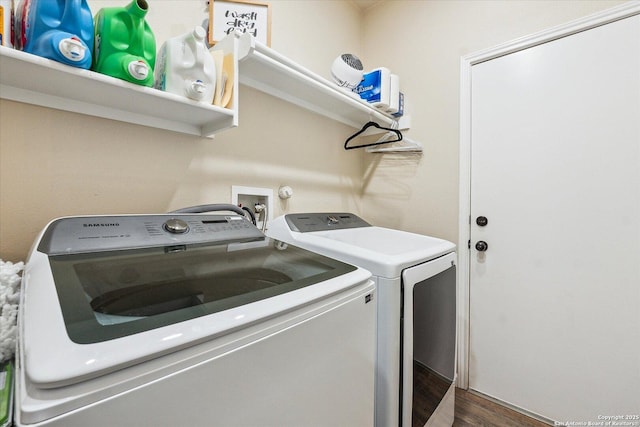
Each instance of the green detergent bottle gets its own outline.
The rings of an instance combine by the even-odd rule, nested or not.
[[[114,7],[100,9],[94,18],[95,26],[95,49],[92,68],[95,71],[137,84],[151,87],[154,83],[154,69],[156,57],[156,44],[154,34],[144,18],[148,10],[147,0],[134,0],[125,7]]]

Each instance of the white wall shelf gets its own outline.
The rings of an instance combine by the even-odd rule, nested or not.
[[[240,77],[234,81],[231,109],[222,108],[197,102],[174,94],[134,84],[102,74],[69,66],[44,58],[6,47],[0,46],[0,98],[188,134],[209,137],[222,130],[238,126],[238,82],[246,85],[357,129],[369,121],[374,121],[383,126],[405,129],[409,128],[410,118],[406,116],[398,119],[371,106],[357,96],[340,88],[332,82],[314,73],[258,42],[248,34],[234,33],[212,47],[234,55],[234,75]]]
[[[137,85],[92,71],[72,67],[47,59],[9,48],[0,46],[0,97],[5,99],[147,126],[188,134],[209,137],[222,130],[237,126],[237,101],[233,103],[234,109],[227,109],[201,103],[173,94],[147,87]]]
[[[239,76],[240,83],[254,88],[334,120],[348,125],[354,128],[359,128],[369,121],[374,121],[385,126],[390,126],[399,120],[374,108],[355,94],[351,94],[340,88],[334,83],[314,73],[280,54],[246,34],[235,33],[226,38],[234,37],[239,40],[238,56]]]

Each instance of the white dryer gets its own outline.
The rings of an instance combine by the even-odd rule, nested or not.
[[[375,426],[380,427],[427,425],[432,426],[451,426],[454,421],[456,328],[456,256],[454,244],[444,240],[402,231],[372,226],[352,213],[306,213],[280,216],[269,223],[267,233],[271,237],[366,269],[372,272],[377,289],[377,308],[376,413]]]
[[[375,290],[368,271],[269,239],[242,216],[213,214],[166,214],[162,215],[72,217],[51,222],[36,240],[25,268],[19,318],[19,341],[16,383],[16,426],[281,426],[322,425],[369,426],[374,422]]]

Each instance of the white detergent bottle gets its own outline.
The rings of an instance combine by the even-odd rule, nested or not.
[[[206,32],[202,27],[198,26],[191,32],[168,40],[163,44],[158,53],[155,70],[155,88],[208,104],[212,104],[215,91],[216,74],[215,63],[209,52],[205,43]]]

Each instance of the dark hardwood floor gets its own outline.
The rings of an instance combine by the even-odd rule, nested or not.
[[[453,427],[547,427],[549,425],[487,399],[477,394],[456,388],[455,405],[455,417]],[[413,396],[412,427],[423,427],[448,390],[452,381],[446,379],[415,360],[413,366]]]
[[[455,417],[453,427],[548,427],[548,424],[529,417],[467,391],[456,388]]]

